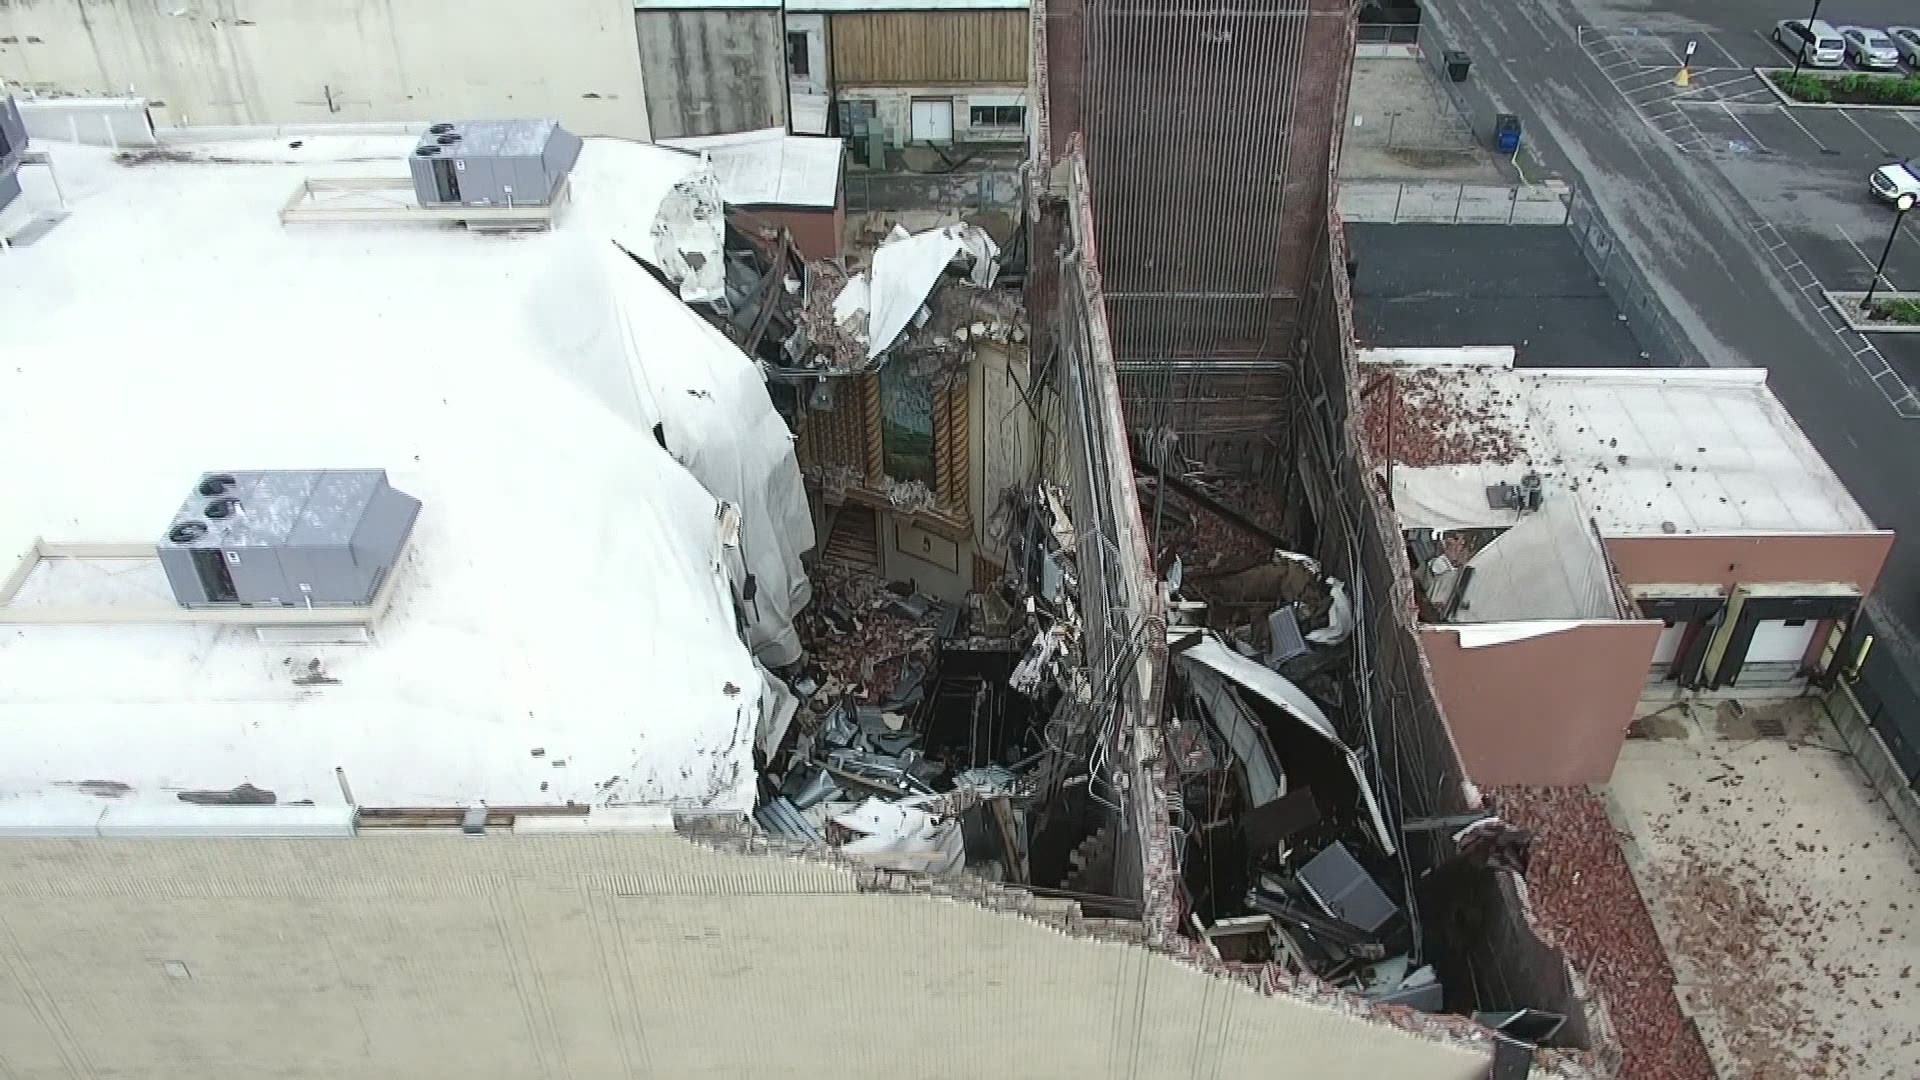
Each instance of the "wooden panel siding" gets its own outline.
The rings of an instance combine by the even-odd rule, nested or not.
[[[869,12],[832,15],[830,31],[833,77],[837,85],[899,85],[954,86],[996,84],[1026,84],[1028,69],[1028,12],[1018,10],[987,10],[983,11]]]

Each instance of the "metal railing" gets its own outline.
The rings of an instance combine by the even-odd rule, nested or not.
[[[1414,45],[1419,43],[1421,26],[1417,23],[1407,24],[1385,23],[1368,23],[1362,22],[1357,25],[1357,45]]]
[[[1626,316],[1631,331],[1653,365],[1672,367],[1701,366],[1702,358],[1634,260],[1621,246],[1596,203],[1576,190],[1570,193],[1567,226],[1573,233],[1579,250],[1602,282],[1617,311]]]

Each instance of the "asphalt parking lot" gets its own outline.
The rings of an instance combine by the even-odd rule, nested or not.
[[[1663,16],[1587,3],[1580,7],[1594,22],[1577,30],[1579,43],[1644,123],[1690,154],[1709,160],[1745,201],[1783,276],[1804,292],[1866,290],[1895,221],[1892,209],[1869,193],[1867,178],[1880,164],[1920,155],[1920,109],[1787,107],[1752,70],[1789,65],[1792,58],[1767,37],[1777,18],[1805,16],[1808,4],[1736,3],[1726,0],[1667,0]],[[1864,341],[1835,327],[1870,374],[1884,362],[1910,387],[1920,387],[1920,335],[1872,334]],[[1822,4],[1821,18],[1835,25],[1858,24],[1878,27],[1920,23],[1920,5],[1882,1]],[[1908,215],[1894,239],[1880,288],[1920,291],[1920,213]],[[1688,42],[1696,45],[1689,87],[1675,86],[1675,73]]]
[[[1766,38],[1776,20],[1805,16],[1812,0],[1541,0],[1515,5],[1472,0],[1426,0],[1422,36],[1470,52],[1473,75],[1458,91],[1474,114],[1517,113],[1526,125],[1529,152],[1544,173],[1568,180],[1603,216],[1612,241],[1639,268],[1693,361],[1718,366],[1764,366],[1776,394],[1875,521],[1898,536],[1868,606],[1868,628],[1877,637],[1860,687],[1884,706],[1882,733],[1920,761],[1920,489],[1912,477],[1920,452],[1920,404],[1908,384],[1920,384],[1920,335],[1853,334],[1819,296],[1821,287],[1858,290],[1866,283],[1892,218],[1866,191],[1866,177],[1886,158],[1920,151],[1920,114],[1781,107],[1750,69],[1789,63]],[[1920,25],[1920,5],[1911,0],[1826,0],[1819,15],[1833,24]],[[1920,212],[1899,237],[1888,266],[1893,285],[1920,289]],[[1689,94],[1677,94],[1671,77],[1688,40],[1699,42]]]

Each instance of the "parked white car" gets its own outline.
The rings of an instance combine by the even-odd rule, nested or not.
[[[1877,29],[1859,26],[1841,26],[1839,30],[1844,41],[1846,55],[1858,67],[1870,69],[1898,69],[1902,55],[1891,37]]]
[[[1903,161],[1881,166],[1870,175],[1870,188],[1875,196],[1889,203],[1894,203],[1902,194],[1912,194],[1920,198],[1920,167]]]
[[[1839,67],[1844,65],[1847,47],[1845,41],[1833,27],[1821,20],[1787,19],[1777,23],[1771,34],[1771,40],[1791,54],[1799,56],[1803,63],[1817,67]]]
[[[1904,61],[1916,67],[1920,67],[1920,28],[1908,26],[1889,27],[1887,33]]]

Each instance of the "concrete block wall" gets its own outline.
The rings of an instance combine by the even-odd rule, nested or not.
[[[649,137],[632,0],[553,0],[535,5],[493,0],[312,0],[294,5],[271,0],[188,0],[167,4],[144,0],[12,0],[0,5],[0,78],[29,92],[61,96],[147,97],[157,127],[460,119],[483,117],[555,116],[576,133]]]
[[[1110,1077],[1257,1076],[1277,1067],[1299,1076],[1477,1079],[1486,1075],[1491,1049],[1423,1038],[1328,1005],[1258,992],[1243,983],[1206,974],[1039,901],[1023,903],[994,888],[939,889],[736,842],[728,851],[667,834],[521,836],[389,831],[336,840],[1,840],[0,856],[0,1075],[16,1080],[239,1074],[300,1078],[658,1077],[668,1080],[766,1075],[893,1078],[901,1074],[1050,1078],[1087,1072]]]

